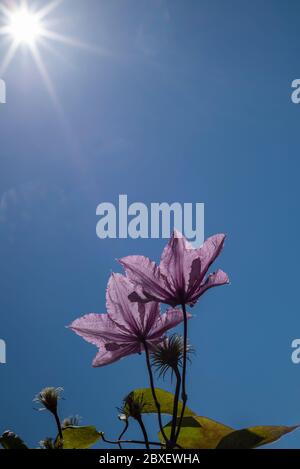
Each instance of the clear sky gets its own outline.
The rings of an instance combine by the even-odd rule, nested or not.
[[[113,439],[121,428],[116,416],[123,397],[134,388],[148,385],[143,356],[130,357],[108,367],[93,369],[90,364],[97,350],[64,327],[86,312],[105,312],[105,287],[111,271],[122,271],[114,259],[133,253],[144,254],[158,261],[165,240],[101,240],[96,237],[96,207],[101,202],[117,202],[118,194],[128,194],[129,202],[204,202],[206,209],[205,236],[219,232],[227,232],[228,238],[224,251],[216,264],[230,275],[231,285],[209,291],[196,306],[189,339],[197,352],[190,370],[188,386],[189,406],[198,413],[238,428],[262,424],[300,424],[300,367],[291,363],[291,340],[300,337],[299,306],[299,133],[300,107],[291,102],[291,81],[300,77],[299,1],[293,0],[242,0],[154,1],[66,0],[47,16],[53,30],[93,46],[93,51],[48,40],[39,50],[58,97],[54,103],[30,53],[24,48],[19,50],[3,77],[7,85],[7,104],[0,106],[0,336],[7,341],[7,366],[0,365],[0,430],[13,429],[35,448],[40,438],[56,434],[53,423],[47,414],[34,412],[32,398],[44,386],[61,386],[65,387],[62,416],[80,414],[83,424],[93,424]],[[279,448],[300,447],[300,431],[285,437],[273,446]],[[7,43],[1,42],[0,54],[2,58],[7,50]],[[153,419],[149,416],[146,421],[154,432]],[[159,385],[169,388],[168,382]]]

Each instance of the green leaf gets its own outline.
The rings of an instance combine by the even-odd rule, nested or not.
[[[277,440],[286,434],[287,434],[293,431],[299,427],[298,425],[294,426],[261,426],[249,427],[247,430],[255,434],[259,437],[261,438],[261,442],[257,445],[255,446],[260,446],[271,443]]]
[[[94,426],[72,426],[64,428],[62,431],[63,435],[63,449],[86,449],[91,447],[101,439],[101,433],[97,431]],[[59,437],[57,439],[59,442]]]
[[[240,430],[234,431],[233,432],[225,436],[220,442],[217,447],[217,449],[250,449],[262,444],[263,438],[255,433],[247,429]]]
[[[217,447],[219,449],[248,449],[253,448],[267,444],[276,441],[284,435],[291,432],[299,426],[257,426],[235,431],[228,435],[224,437]]]
[[[9,431],[5,431],[0,438],[0,443],[4,449],[28,449],[28,448],[24,443],[19,436],[18,436],[13,432]]]
[[[233,429],[227,426],[205,417],[197,416],[192,416],[190,417],[184,417],[182,423],[180,434],[177,442],[183,449],[214,449],[225,436],[232,433]],[[164,428],[167,437],[169,437],[171,432],[171,426],[172,422],[169,422]],[[164,442],[164,440],[160,432],[159,435],[160,441]],[[178,418],[177,423],[180,422]]]
[[[142,408],[141,412],[146,414],[151,413],[157,413],[157,409],[154,400],[152,396],[152,392],[150,388],[144,388],[135,390],[130,393],[131,398],[135,401],[142,402]],[[174,395],[171,393],[166,391],[159,388],[155,388],[157,398],[160,404],[161,413],[166,414],[173,415],[173,407]],[[192,416],[196,414],[187,407],[185,409],[185,416]],[[126,404],[124,408],[124,413],[128,416],[130,416],[129,408]],[[182,404],[183,403],[179,402],[178,407],[178,412],[180,413],[182,409]]]
[[[240,430],[236,430],[208,418],[196,416],[184,417],[178,441],[178,444],[185,449],[246,449],[255,448],[275,441],[284,435],[295,430],[299,426],[261,426],[251,427]],[[172,422],[169,422],[164,428],[167,437],[170,436]],[[164,441],[160,432],[159,434],[160,441]]]

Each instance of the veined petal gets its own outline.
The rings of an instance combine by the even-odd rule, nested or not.
[[[188,295],[189,297],[192,293],[194,291],[201,285],[203,278],[201,274],[201,262],[199,257],[198,257],[192,261],[188,285]]]
[[[139,303],[139,308],[143,307],[145,308],[145,312],[143,324],[143,331],[145,335],[148,335],[149,333],[160,317],[160,310],[159,303],[157,302],[150,302],[146,304]]]
[[[113,273],[110,278],[107,286],[106,299],[107,309],[110,317],[120,328],[127,332],[132,333],[138,331],[140,327],[139,321],[140,315],[138,307],[138,303],[134,303],[129,300],[128,297],[134,288],[130,280],[123,275]]]
[[[119,342],[123,342],[129,339],[118,327],[110,318],[108,314],[101,314],[91,313],[84,316],[73,321],[69,327],[72,330],[78,335],[85,339],[86,341],[95,345],[99,347],[104,341],[112,341],[116,340]]]
[[[143,256],[128,256],[119,260],[119,261],[124,268],[128,277],[140,290],[137,289],[136,292],[131,295],[132,300],[136,299],[138,302],[140,298],[144,302],[155,300],[161,302],[165,302],[166,298],[170,298],[171,293],[166,284],[164,276],[162,276],[158,266],[148,258]]]
[[[200,248],[196,250],[198,255],[196,256],[200,258],[201,266],[201,279],[202,281],[206,273],[211,265],[219,255],[223,247],[226,237],[224,234],[217,234],[208,238]]]
[[[186,293],[188,289],[191,270],[193,261],[198,257],[198,253],[181,233],[177,231],[174,231],[168,243],[164,249],[161,257],[160,268],[161,273],[166,277],[171,285],[172,289],[176,292],[178,297],[182,294],[182,301],[184,298],[184,293]],[[200,278],[200,271],[199,276]]]
[[[224,285],[229,283],[229,278],[227,274],[221,270],[219,269],[214,273],[210,274],[202,285],[198,288],[194,294],[189,300],[189,304],[194,304],[197,300],[204,292],[213,287],[218,286]]]
[[[115,343],[111,344],[107,344],[105,347],[104,343],[100,348],[99,351],[93,361],[93,367],[100,367],[115,362],[128,355],[141,352],[141,347],[138,343],[120,345]]]
[[[171,328],[175,327],[183,321],[183,311],[178,308],[169,308],[166,312],[160,315],[152,329],[151,333],[149,334],[149,338],[154,339],[162,336]],[[188,318],[191,318],[191,314],[188,313]]]

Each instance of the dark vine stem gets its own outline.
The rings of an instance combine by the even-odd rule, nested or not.
[[[129,422],[128,419],[126,419],[125,424],[125,426],[123,430],[120,435],[119,434],[118,440],[121,440],[124,435],[127,431],[129,426]],[[119,448],[122,449],[121,443],[120,445],[119,443]]]
[[[146,449],[150,449],[148,436],[147,433],[144,423],[141,416],[140,416],[136,418],[136,419],[139,424],[143,434],[145,442]]]
[[[150,359],[148,346],[146,341],[143,342],[146,358],[146,362],[149,376],[151,389],[153,398],[157,409],[159,425],[161,433],[166,443],[168,444],[169,440],[166,436],[163,426],[161,414],[161,409],[159,401],[158,401],[155,389],[153,375],[151,367]]]
[[[58,414],[57,412],[53,412],[53,413],[56,423],[58,430],[59,435],[61,440],[63,441],[63,436],[62,429],[59,417],[58,418]]]
[[[133,440],[121,440],[115,441],[107,439],[106,439],[104,435],[102,433],[102,440],[106,443],[114,445],[127,444],[134,444],[145,445],[145,441]],[[160,446],[158,447],[165,446],[165,444],[164,443],[156,442],[149,441],[149,445],[156,446]]]
[[[185,303],[182,303],[183,316],[184,328],[184,346],[183,355],[182,378],[182,407],[181,414],[180,416],[175,439],[175,443],[176,443],[179,436],[185,411],[186,405],[186,404],[188,397],[186,391],[186,379],[187,357],[187,350],[188,328],[188,321]]]
[[[176,444],[176,439],[177,441],[176,435],[177,419],[178,413],[178,409],[179,397],[181,385],[181,378],[180,373],[177,366],[174,368],[174,372],[176,377],[176,387],[173,406],[173,410],[172,425],[169,446],[172,450]]]

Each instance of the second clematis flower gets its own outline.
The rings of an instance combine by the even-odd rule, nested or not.
[[[217,234],[207,239],[201,247],[197,249],[192,246],[181,233],[175,230],[163,252],[161,257],[161,261],[158,266],[148,258],[143,256],[135,255],[123,258],[119,261],[125,269],[127,276],[135,285],[135,291],[129,295],[130,300],[134,302],[146,303],[150,301],[155,301],[175,306],[181,304],[188,304],[192,306],[196,303],[200,296],[208,290],[213,287],[230,283],[227,274],[220,269],[210,275],[206,275],[210,267],[222,250],[225,239],[225,234]]]
[[[87,341],[97,346],[99,350],[93,361],[93,366],[98,367],[106,365],[116,361],[128,355],[136,353],[141,353],[147,346],[147,350],[152,350],[154,346],[164,340],[166,331],[176,326],[182,321],[183,315],[182,310],[175,308],[170,308],[165,313],[160,314],[159,304],[155,302],[144,304],[132,303],[128,298],[129,294],[133,291],[133,286],[129,279],[120,274],[112,274],[108,283],[106,295],[107,314],[101,314],[91,313],[73,321],[69,328]]]

